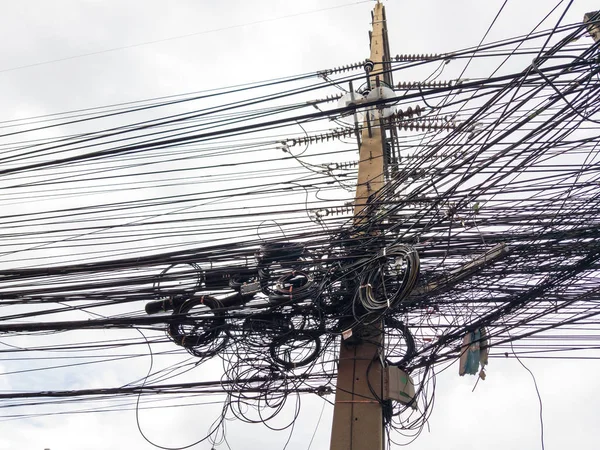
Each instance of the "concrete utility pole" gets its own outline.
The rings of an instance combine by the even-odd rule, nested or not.
[[[363,128],[359,155],[358,176],[354,210],[355,222],[361,220],[361,213],[384,184],[382,130],[377,124],[378,120],[371,120],[371,126]],[[370,44],[371,48],[370,60],[375,64],[370,74],[370,85],[375,88],[383,79],[383,73],[384,66],[383,61],[387,39],[387,30],[385,29],[384,6],[378,2],[373,10],[373,29],[370,34],[371,40]]]
[[[349,336],[344,337],[341,344],[330,450],[382,450],[384,438],[383,410],[379,400],[383,398],[383,372],[380,357],[380,350],[383,340],[382,327],[378,324],[364,326],[356,340]],[[365,209],[369,204],[376,201],[377,193],[384,185],[384,163],[383,134],[379,120],[372,120],[368,127],[363,128],[359,155],[358,176],[354,210],[355,224],[359,225],[363,220],[368,219]],[[370,46],[370,59],[374,64],[369,76],[370,85],[374,88],[387,77],[383,74],[389,58],[384,6],[378,1],[374,8]]]
[[[383,410],[380,402],[384,397],[384,370],[379,356],[383,341],[383,324],[379,322],[353,331],[360,336],[355,339],[348,333],[342,340],[340,351],[333,422],[330,447],[331,450],[384,450],[384,433]],[[358,176],[354,207],[354,223],[358,226],[369,219],[370,207],[378,201],[378,192],[384,185],[384,151],[385,132],[382,120],[367,118],[361,134],[361,143],[359,152]],[[383,82],[392,86],[390,73],[384,73],[389,67],[389,51],[384,6],[378,0],[373,12],[372,31],[370,35],[370,59],[374,64],[368,77],[371,88],[375,88]],[[600,11],[585,13],[583,21],[595,42],[600,42]]]

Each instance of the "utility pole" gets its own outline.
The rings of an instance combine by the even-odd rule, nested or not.
[[[359,338],[351,338],[350,334],[343,336],[340,351],[333,422],[330,447],[331,450],[384,450],[384,421],[381,401],[384,397],[384,368],[381,361],[380,354],[383,342],[383,324],[379,322],[362,328]],[[358,176],[354,207],[354,224],[358,226],[369,219],[370,207],[378,201],[377,194],[384,185],[385,179],[385,131],[383,120],[367,117],[362,131],[359,152]],[[372,31],[370,35],[370,60],[373,64],[370,72],[367,76],[371,90],[377,87],[383,82],[392,85],[389,73],[389,50],[385,17],[385,8],[378,0],[373,12]],[[600,11],[585,13],[583,21],[595,42],[600,42]]]
[[[370,126],[363,127],[359,156],[358,175],[354,211],[355,223],[361,221],[362,212],[384,184],[384,176],[382,132],[381,128],[377,126],[378,120],[371,120]],[[376,87],[383,80],[384,60],[386,53],[387,31],[385,27],[384,5],[378,2],[374,8],[372,30],[370,34],[370,59],[374,64],[369,77],[370,87]],[[368,116],[365,121],[369,120]]]
[[[347,336],[343,336],[340,350],[335,402],[330,448],[332,450],[382,450],[384,446],[384,427],[381,400],[383,396],[383,370],[380,357],[381,346],[383,342],[382,323],[363,326],[358,339]],[[362,131],[359,153],[358,176],[354,208],[354,221],[357,226],[368,217],[369,205],[376,201],[377,194],[384,184],[384,157],[382,121],[376,119],[367,124],[368,116]],[[371,87],[376,88],[385,78],[384,71],[389,61],[387,35],[384,6],[378,0],[372,15],[372,31],[370,35],[370,60],[374,63],[367,76]]]

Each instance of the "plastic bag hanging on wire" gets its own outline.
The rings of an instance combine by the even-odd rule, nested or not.
[[[479,328],[474,331],[467,333],[463,339],[463,343],[461,347],[461,351],[459,369],[459,375],[463,376],[466,374],[475,375],[480,373],[480,365],[482,371],[487,364],[489,349],[486,328]]]

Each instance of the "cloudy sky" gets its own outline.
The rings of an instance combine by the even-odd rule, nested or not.
[[[65,111],[172,95],[321,70],[360,61],[368,55],[368,33],[373,2],[345,2],[338,0],[291,2],[244,1],[66,0],[26,0],[19,2],[3,0],[0,21],[2,56],[0,63],[0,122]],[[459,377],[455,365],[438,376],[435,407],[428,427],[410,447],[415,449],[450,448],[472,449],[541,448],[539,405],[531,376],[515,359],[490,361],[487,379],[472,392],[475,378]],[[546,450],[570,448],[597,449],[600,436],[597,420],[600,391],[597,380],[599,360],[526,360],[526,364],[536,376],[542,400]],[[477,45],[504,1],[430,0],[415,2],[385,1],[392,54],[441,53]],[[133,410],[117,413],[93,414],[0,422],[0,449],[154,449],[139,435]],[[202,436],[206,427],[201,409],[191,414],[173,409],[154,416],[142,425],[158,443],[168,446],[185,445]],[[486,41],[492,41],[528,33],[556,4],[556,0],[508,1]],[[307,449],[314,432],[313,450],[328,447],[332,408],[317,398],[306,399],[287,449]],[[274,432],[261,425],[242,425],[231,421],[227,426],[229,444],[232,449],[255,448],[283,449],[290,431]],[[71,386],[84,381],[96,386],[117,385],[143,375],[148,362],[138,361],[124,365],[122,378],[87,370],[78,374]],[[573,1],[563,23],[579,22],[585,13],[598,7],[597,1]],[[552,27],[569,2],[564,2],[542,28]],[[473,76],[484,76],[494,69],[473,65]],[[0,377],[0,390],[16,389],[14,385]],[[197,448],[210,449],[206,442]]]

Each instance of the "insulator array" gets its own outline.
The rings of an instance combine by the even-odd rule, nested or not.
[[[444,56],[440,54],[402,54],[400,55],[396,55],[394,59],[397,63],[398,62],[425,61],[439,59]]]
[[[360,68],[364,68],[365,61],[360,62],[348,65],[336,67],[334,68],[321,71],[317,72],[318,76],[325,77],[331,74],[345,72],[358,69]]]
[[[392,120],[395,119],[410,119],[414,116],[421,116],[424,110],[421,106],[417,105],[415,108],[409,107],[405,109],[399,109],[391,116]]]
[[[403,201],[405,197],[399,195],[391,198],[394,199],[388,203],[392,204],[402,201],[402,202],[403,210],[412,209],[425,209],[431,207],[435,200],[431,200],[431,202],[409,202]]]
[[[329,216],[345,215],[349,214],[353,214],[354,210],[354,206],[340,206],[342,207],[326,208],[320,209],[315,212],[315,215],[318,220],[324,217]]]
[[[399,114],[391,117],[399,122],[414,120],[422,122],[451,122],[455,120],[455,116],[449,115],[445,115],[443,116],[439,115],[420,117],[415,117],[406,114],[402,115]]]
[[[331,171],[332,170],[347,170],[356,168],[358,165],[358,161],[354,160],[356,161],[330,163],[326,165],[327,169]]]
[[[289,139],[284,143],[288,146],[302,145],[328,141],[333,140],[344,137],[350,137],[354,136],[355,132],[355,128],[338,128],[340,129],[335,129],[329,132],[316,135],[311,135],[303,137],[291,139]]]
[[[429,167],[431,168],[416,169],[412,169],[407,177],[409,179],[416,180],[429,177],[433,174],[440,172],[440,168],[433,168]]]
[[[448,159],[449,158],[460,158],[468,155],[467,151],[455,151],[455,152],[443,154],[435,155],[428,155],[426,156],[419,154],[401,155],[398,159],[400,160],[398,161],[413,160],[428,161]]]
[[[430,89],[446,87],[452,87],[456,82],[452,80],[446,81],[430,81],[432,82],[422,81],[413,82],[409,81],[399,82],[397,86],[398,89],[411,89],[426,88]]]
[[[307,101],[307,104],[312,105],[336,101],[340,99],[343,95],[341,92],[340,94],[336,94],[330,95],[322,99],[313,100]]]
[[[397,116],[396,125],[406,130],[410,125],[411,121],[417,128],[417,123],[421,128],[428,123],[431,125],[429,129],[434,130],[453,130],[459,128],[462,124],[462,122],[458,122],[454,120],[454,116],[447,115],[443,116],[413,117],[405,117]],[[466,125],[462,131],[472,133],[477,129],[478,123]]]
[[[453,121],[448,122],[442,121],[435,122],[427,121],[416,120],[412,120],[407,122],[401,122],[396,124],[399,130],[412,131],[429,131],[444,130],[448,131],[457,129],[461,124]]]

